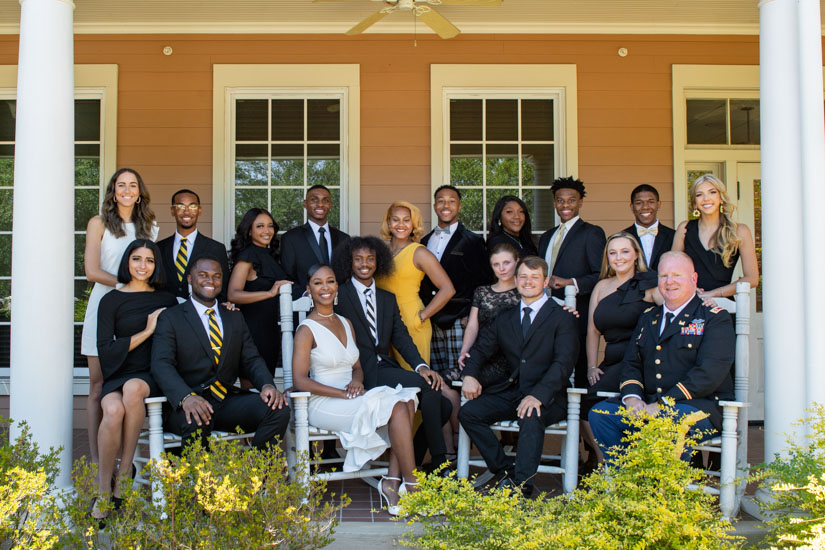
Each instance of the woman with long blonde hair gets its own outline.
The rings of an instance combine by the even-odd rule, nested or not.
[[[690,206],[696,219],[683,222],[678,226],[674,240],[672,250],[685,252],[693,260],[698,278],[699,297],[706,298],[729,297],[735,295],[737,282],[748,282],[753,289],[759,282],[759,272],[753,236],[749,228],[733,220],[735,204],[730,201],[724,182],[711,174],[705,174],[695,180],[689,189]],[[734,268],[741,258],[743,276],[732,282]]]

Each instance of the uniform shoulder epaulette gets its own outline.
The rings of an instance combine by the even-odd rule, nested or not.
[[[725,309],[723,308],[718,306],[711,309],[710,308],[710,312],[716,314]]]
[[[643,313],[647,313],[653,310],[656,306],[652,306],[645,309]]]

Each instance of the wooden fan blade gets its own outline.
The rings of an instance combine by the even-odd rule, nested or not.
[[[436,11],[431,9],[418,15],[421,20],[438,34],[442,38],[447,39],[452,38],[460,34],[460,30],[456,27],[448,20]]]
[[[441,0],[441,5],[453,5],[476,6],[487,6],[494,7],[501,6],[503,0]],[[322,0],[315,0],[318,1],[324,1]]]
[[[368,28],[382,19],[388,14],[382,10],[372,14],[348,30],[345,34],[350,36],[359,34]]]

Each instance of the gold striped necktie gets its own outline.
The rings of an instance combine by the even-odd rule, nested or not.
[[[181,240],[179,250],[175,262],[178,281],[182,282],[184,278],[188,260],[187,238],[183,237]]]
[[[209,319],[208,323],[209,327],[209,340],[214,356],[216,366],[219,364],[222,344],[222,335],[217,320],[214,308],[210,308],[205,311]],[[218,400],[221,401],[226,397],[226,388],[216,379],[215,382],[208,387]]]

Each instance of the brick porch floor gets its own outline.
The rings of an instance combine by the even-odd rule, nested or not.
[[[375,489],[361,480],[347,480],[328,483],[328,491],[338,498],[344,493],[350,498],[351,503],[341,511],[340,520],[344,522],[387,522],[392,519],[386,511],[381,509],[379,495]],[[763,428],[759,426],[751,426],[749,430],[749,463],[756,464],[763,462],[764,458]],[[542,491],[552,495],[561,494],[561,484],[560,475],[538,474],[536,478],[536,494]],[[73,437],[73,460],[88,453],[88,439],[86,430],[74,430]],[[544,450],[549,453],[558,453],[558,438],[548,438]],[[473,473],[481,473],[481,469],[473,469]],[[748,492],[753,491],[754,487],[749,487]]]

